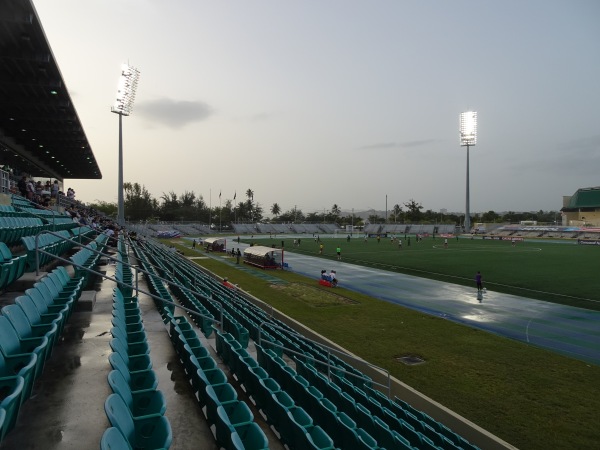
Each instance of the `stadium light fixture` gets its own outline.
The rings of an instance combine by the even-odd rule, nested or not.
[[[121,68],[121,74],[118,85],[117,92],[117,99],[110,111],[119,115],[119,140],[118,195],[118,212],[117,221],[120,225],[124,225],[125,221],[124,212],[123,183],[123,151],[122,128],[122,116],[129,116],[132,112],[134,102],[140,73],[136,68],[132,67],[127,64],[123,64]]]
[[[476,145],[477,137],[477,112],[473,111],[460,113],[460,145],[467,147],[466,181],[466,202],[464,227],[467,232],[469,232],[471,227],[470,218],[470,191],[469,168],[469,147]]]

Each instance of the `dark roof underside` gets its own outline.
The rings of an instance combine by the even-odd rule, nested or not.
[[[35,176],[80,179],[101,179],[101,173],[49,45],[31,0],[0,0],[0,165],[8,165]]]

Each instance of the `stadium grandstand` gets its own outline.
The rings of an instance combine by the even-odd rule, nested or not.
[[[563,221],[563,225],[571,226],[575,225],[583,227],[596,227],[600,228],[600,187],[579,188],[572,196],[563,196],[563,207],[561,210]]]
[[[11,0],[0,2],[1,113],[0,142],[6,182],[0,195],[0,371],[0,447],[10,449],[167,449],[171,448],[288,449],[444,449],[507,448],[507,444],[389,376],[386,372],[354,357],[246,293],[232,287],[168,247],[131,229],[123,229],[72,199],[58,197],[47,206],[18,194],[14,188],[20,176],[57,179],[100,178],[101,174],[31,1]],[[289,225],[297,232],[333,234],[337,228],[332,224]],[[262,224],[236,227],[237,233],[257,233]],[[188,225],[175,232],[208,232],[205,228]],[[155,225],[156,232],[170,232],[174,225]],[[265,232],[277,232],[282,228],[265,226]]]

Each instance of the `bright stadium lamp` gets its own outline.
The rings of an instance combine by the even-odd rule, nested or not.
[[[130,115],[132,111],[140,72],[136,69],[124,63],[121,69],[121,76],[119,80],[117,92],[117,99],[111,111],[119,115],[119,147],[118,190],[118,212],[117,221],[120,225],[124,225],[125,221],[124,210],[123,187],[123,154],[122,131],[122,117]]]
[[[471,111],[460,113],[460,145],[467,147],[466,183],[466,202],[464,228],[468,233],[471,227],[470,220],[470,191],[469,184],[470,186],[469,175],[469,147],[476,145],[477,135],[477,112]]]

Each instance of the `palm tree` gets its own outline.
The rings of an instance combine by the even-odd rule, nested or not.
[[[275,216],[277,217],[280,214],[281,210],[280,205],[279,207],[278,203],[274,203],[271,208],[271,213]]]
[[[334,204],[331,209],[331,212],[334,217],[334,220],[337,220],[337,218],[340,214],[341,212],[341,208],[336,204]]]
[[[247,198],[248,198],[247,202],[248,206],[248,210],[250,214],[250,220],[254,222],[254,214],[253,199],[254,193],[252,189],[247,189],[246,194]]]

